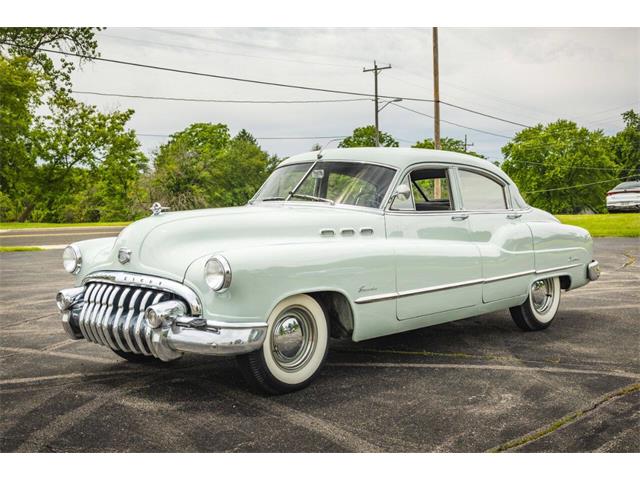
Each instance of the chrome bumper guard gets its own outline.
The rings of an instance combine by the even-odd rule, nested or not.
[[[587,271],[588,278],[592,281],[597,280],[599,279],[601,272],[599,264],[599,262],[594,260],[588,264]]]
[[[119,306],[115,302],[117,295],[104,294],[101,300],[99,293],[94,297],[90,292],[90,285],[82,287],[62,290],[58,294],[56,300],[62,315],[62,325],[66,333],[73,339],[85,338],[90,341],[115,349],[153,356],[165,361],[176,359],[186,352],[210,355],[226,356],[247,353],[261,348],[265,337],[267,328],[266,323],[232,323],[211,321],[199,316],[185,316],[186,306],[183,302],[173,300],[154,304],[144,309],[138,304],[130,310],[135,314],[122,313],[122,299]],[[90,297],[85,300],[85,294]]]

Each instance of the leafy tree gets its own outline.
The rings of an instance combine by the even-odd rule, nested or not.
[[[238,133],[233,139],[233,140],[241,142],[241,141],[251,143],[255,145],[257,145],[257,141],[253,135],[246,130],[245,129],[241,129]]]
[[[0,218],[15,218],[22,207],[16,201],[25,195],[29,190],[29,185],[35,166],[35,161],[31,153],[30,129],[33,119],[33,111],[38,102],[38,97],[41,91],[36,74],[28,69],[28,60],[24,58],[6,59],[0,56]]]
[[[522,130],[508,143],[502,149],[505,160],[502,164],[502,168],[516,183],[529,204],[556,213],[576,213],[586,210],[604,212],[606,192],[617,182],[615,174],[616,167],[610,147],[610,142],[601,131],[590,131],[566,120],[559,120],[546,126],[540,125]]]
[[[161,146],[155,158],[155,171],[151,180],[153,200],[158,200],[169,205],[174,209],[205,208],[238,205],[246,203],[265,180],[277,158],[271,157],[258,146],[254,138],[246,131],[231,139],[226,124],[195,123],[186,129],[171,136],[169,142]]]
[[[484,156],[476,152],[468,150],[465,150],[465,144],[463,140],[456,139],[448,137],[442,137],[441,140],[441,149],[443,150],[464,153],[481,158],[485,158]],[[425,138],[424,140],[416,142],[412,147],[413,148],[435,149],[435,143],[433,139],[429,138]]]
[[[338,148],[369,147],[376,147],[376,132],[374,124],[368,126],[356,128],[353,132],[351,136],[345,138],[339,143]],[[380,131],[379,134],[379,144],[383,147],[398,147],[399,143],[390,134]]]
[[[47,52],[39,50],[43,48],[58,50],[66,50],[83,56],[92,57],[99,57],[95,32],[102,28],[78,27],[1,27],[0,32],[0,54],[9,56],[24,57],[29,60],[29,66],[40,75],[43,80],[48,80],[51,90],[65,89],[69,91],[71,87],[71,75],[75,68],[73,61],[60,57],[58,66]],[[81,64],[89,59],[79,59]]]
[[[25,211],[21,216],[24,220],[32,213],[42,221],[69,221],[84,217],[72,208],[75,199],[91,199],[95,213],[89,216],[91,220],[115,219],[119,215],[123,218],[132,218],[129,207],[133,188],[146,164],[146,159],[139,149],[140,145],[133,130],[126,130],[126,124],[133,114],[133,110],[117,111],[107,114],[99,112],[97,108],[75,100],[62,91],[58,91],[49,104],[50,112],[37,119],[31,133],[33,153],[38,159],[37,174],[31,186],[32,190],[25,200]]]
[[[618,177],[625,178],[634,175],[640,175],[640,116],[632,110],[623,113],[622,116],[625,122],[625,128],[621,131],[611,138],[612,148],[615,162],[619,165]]]

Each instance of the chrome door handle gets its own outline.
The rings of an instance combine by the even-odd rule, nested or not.
[[[452,221],[461,221],[465,220],[470,216],[467,214],[463,214],[459,215],[453,215],[451,218]]]
[[[519,213],[514,213],[512,214],[507,214],[507,218],[510,219],[517,219],[521,217],[523,215]]]

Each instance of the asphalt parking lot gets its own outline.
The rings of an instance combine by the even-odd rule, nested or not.
[[[541,332],[520,332],[506,311],[356,344],[342,341],[332,344],[327,365],[318,380],[306,390],[279,397],[268,397],[248,392],[232,360],[190,355],[175,363],[143,366],[129,364],[102,347],[83,341],[72,341],[63,333],[54,300],[55,292],[71,284],[71,277],[62,271],[59,251],[0,253],[1,307],[0,366],[0,451],[30,452],[214,451],[219,452],[347,452],[360,451],[473,452],[493,450],[522,451],[596,451],[639,452],[640,444],[640,242],[636,239],[596,239],[596,257],[604,268],[601,280],[563,296],[559,314],[551,328]]]

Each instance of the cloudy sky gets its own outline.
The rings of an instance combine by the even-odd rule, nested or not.
[[[580,28],[498,29],[476,28],[441,28],[439,32],[441,100],[527,125],[567,118],[587,127],[613,133],[623,126],[619,114],[631,108],[640,109],[640,29]],[[373,92],[373,74],[362,72],[363,67],[370,67],[374,59],[380,64],[390,63],[393,68],[380,73],[380,95],[433,98],[431,29],[386,28],[366,29],[296,29],[252,28],[182,29],[160,28],[110,28],[98,34],[99,49],[103,57],[207,73],[340,90]],[[367,99],[342,103],[272,104],[203,103],[107,97],[76,93],[77,97],[107,110],[133,108],[136,112],[130,125],[138,132],[145,151],[150,153],[170,135],[195,122],[226,123],[233,134],[244,127],[258,137],[330,137],[350,134],[355,127],[373,123],[373,102]],[[133,95],[232,100],[321,100],[354,99],[350,96],[259,85],[95,62],[74,74],[74,90]],[[499,135],[479,132],[444,123],[441,135],[462,138],[466,135],[473,149],[493,159],[501,159],[500,148],[520,127],[443,105],[441,119]],[[394,135],[402,146],[410,146],[417,140],[433,136],[433,120],[391,105],[380,113],[381,129]],[[327,143],[327,139],[281,140],[263,139],[260,144],[271,153],[286,156],[309,150],[313,143]],[[403,101],[400,105],[431,115],[434,109],[431,103]]]

